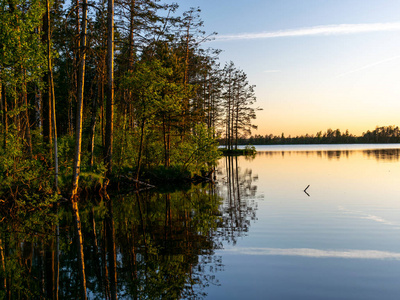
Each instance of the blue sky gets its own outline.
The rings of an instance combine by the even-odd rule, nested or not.
[[[279,134],[283,132],[287,135],[314,134],[320,130],[324,131],[329,128],[360,134],[364,131],[373,129],[377,126],[398,125],[400,117],[400,1],[394,0],[250,0],[183,0],[178,2],[182,10],[187,10],[191,7],[200,7],[205,31],[209,33],[214,31],[218,32],[216,40],[203,45],[224,50],[220,56],[221,63],[232,60],[236,66],[246,71],[251,84],[256,84],[257,105],[264,109],[257,114],[255,122],[259,127],[255,134]]]

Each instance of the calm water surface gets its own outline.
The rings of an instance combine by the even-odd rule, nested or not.
[[[99,193],[79,200],[82,245],[77,238],[78,229],[74,225],[71,208],[66,202],[55,211],[50,206],[30,211],[13,209],[13,214],[4,214],[0,223],[0,299],[53,299],[58,290],[59,299],[82,299],[83,283],[81,266],[85,264],[86,291],[89,299],[235,299],[400,299],[400,145],[362,145],[260,146],[255,157],[228,157],[221,159],[216,174],[216,184],[188,185],[185,189],[165,190],[151,189],[138,194],[122,181],[118,189],[109,194]],[[55,212],[59,219],[59,235],[55,224]]]
[[[218,192],[224,200],[223,209],[225,215],[231,215],[232,230],[226,229],[232,238],[223,241],[223,248],[215,251],[221,258],[224,269],[216,273],[218,283],[207,288],[208,299],[398,299],[400,294],[400,179],[399,144],[387,145],[358,145],[260,146],[254,159],[243,157],[222,159],[218,168]],[[244,222],[246,226],[239,226],[240,222]]]

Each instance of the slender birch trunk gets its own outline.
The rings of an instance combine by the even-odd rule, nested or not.
[[[88,147],[88,149],[90,153],[90,165],[91,169],[93,167],[94,159],[94,155],[95,135],[96,122],[97,112],[97,102],[96,97],[93,98],[92,107],[91,123],[90,128],[90,139]]]
[[[7,286],[6,275],[6,270],[5,255],[2,240],[0,237],[0,249],[1,265],[2,273],[4,274],[4,278],[0,278],[0,285],[2,288],[2,289],[6,290]]]
[[[83,0],[82,17],[82,22],[81,43],[81,55],[78,78],[78,100],[76,116],[76,126],[75,149],[75,153],[73,173],[72,191],[71,200],[76,201],[76,197],[78,189],[79,183],[79,178],[81,162],[82,135],[83,117],[83,103],[85,68],[86,48],[87,20],[87,0]]]
[[[24,117],[25,121],[23,124],[25,125],[24,132],[25,130],[25,138],[28,149],[28,151],[31,157],[32,157],[32,143],[30,129],[30,122],[29,115],[27,91],[26,73],[26,69],[22,69],[22,76],[23,80],[21,97],[22,99],[22,103],[25,107]]]
[[[76,117],[76,131],[75,152],[72,187],[71,199],[76,233],[77,237],[79,268],[81,280],[81,284],[82,298],[86,300],[87,299],[86,288],[86,284],[85,267],[83,247],[83,240],[79,212],[77,194],[79,183],[79,179],[81,160],[82,131],[83,115],[83,101],[84,85],[85,69],[86,47],[87,19],[87,0],[83,0],[82,5],[82,28],[80,45],[81,45],[79,70],[78,79],[78,101]]]
[[[131,0],[130,5],[130,21],[129,40],[129,61],[128,66],[129,70],[133,70],[134,60],[134,43],[133,36],[134,24],[135,10],[136,0]]]
[[[47,86],[42,93],[42,98],[41,96],[42,103],[41,107],[42,111],[42,124],[43,140],[45,144],[50,145],[52,140],[51,135],[51,129],[52,125],[51,118],[51,88],[50,75],[47,69],[43,78],[43,82],[47,84]],[[42,42],[47,45],[48,45],[50,37],[50,16],[48,12],[46,7],[46,12],[43,17],[43,29]],[[47,7],[47,2],[45,6]]]

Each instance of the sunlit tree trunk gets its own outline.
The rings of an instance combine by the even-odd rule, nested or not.
[[[51,132],[52,127],[51,118],[51,90],[50,75],[47,69],[44,75],[43,81],[46,85],[45,89],[42,92],[42,106],[41,104],[42,112],[42,128],[43,140],[48,147],[51,143]],[[43,17],[43,31],[42,40],[44,44],[48,45],[50,37],[50,23],[49,14],[46,12]]]
[[[1,264],[2,274],[4,274],[4,278],[0,278],[0,282],[2,289],[6,290],[7,285],[6,278],[6,270],[5,259],[5,255],[3,246],[2,239],[0,239],[0,250]]]
[[[82,35],[80,19],[81,8],[80,1],[82,0],[75,0],[75,12],[76,18],[75,23],[76,21],[75,28],[75,40],[73,52],[73,64],[74,68],[73,72],[74,80],[73,78],[74,86],[74,93],[75,101],[78,101],[80,90],[79,92],[78,83],[79,79],[80,67],[82,63],[81,58],[81,45]],[[73,118],[76,117],[76,114],[74,115],[72,99],[71,98],[69,111],[70,113],[70,122],[69,126],[72,134],[74,127],[73,128],[74,121],[76,124],[76,119]]]
[[[0,82],[0,102],[1,118],[1,124],[4,125],[4,116],[5,118],[4,114],[3,101],[3,93],[2,95],[3,85],[1,81]],[[0,79],[1,77],[1,71],[0,73]],[[0,45],[1,47],[1,43]]]
[[[92,108],[91,120],[90,129],[90,139],[89,143],[88,148],[90,155],[90,167],[93,167],[94,159],[94,155],[95,135],[96,122],[97,112],[97,102],[96,97],[93,97]]]
[[[105,125],[104,120],[105,118],[104,113],[105,85],[105,76],[104,72],[101,73],[100,92],[99,100],[100,108],[100,120],[101,132],[102,144],[103,150],[105,147]]]
[[[6,284],[6,290],[5,288],[6,294],[6,298],[7,300],[11,299],[11,294],[10,285],[11,281],[10,276],[9,277],[6,273],[5,286]],[[9,255],[9,250],[10,252],[9,245],[9,238],[6,238],[4,242],[4,255],[5,261]]]
[[[73,173],[72,190],[71,197],[72,201],[78,201],[75,199],[77,194],[79,183],[79,178],[81,162],[82,135],[83,115],[83,102],[85,70],[86,48],[87,21],[87,0],[83,0],[82,17],[81,47],[82,47],[80,63],[79,71],[78,84],[78,100],[76,116],[76,126],[75,149],[75,153]]]
[[[1,91],[2,96],[3,110],[3,124],[4,128],[3,139],[3,145],[5,149],[7,145],[8,124],[7,105],[6,92],[5,85],[3,85],[3,87]]]
[[[87,0],[83,0],[82,7],[82,26],[80,46],[82,47],[81,52],[78,80],[78,101],[76,117],[76,129],[75,152],[72,188],[71,199],[74,222],[77,239],[78,252],[79,270],[81,281],[81,297],[86,300],[87,299],[86,288],[85,263],[84,261],[83,242],[81,223],[79,213],[77,194],[81,161],[82,130],[83,116],[83,99],[84,87],[85,69],[86,47],[87,19]]]
[[[23,104],[25,107],[25,117],[24,115],[25,121],[24,123],[25,127],[25,139],[28,149],[30,156],[32,156],[32,144],[30,128],[30,122],[28,104],[27,89],[26,74],[26,70],[22,70],[23,83],[22,88],[22,100]]]
[[[47,23],[46,27],[47,31],[45,32],[46,36],[47,48],[47,53],[48,71],[47,69],[49,95],[51,122],[52,126],[51,127],[52,131],[51,133],[53,140],[54,168],[55,170],[54,185],[56,192],[58,189],[58,156],[57,133],[56,121],[55,100],[54,85],[52,65],[51,48],[51,36],[50,23],[51,25],[50,18],[50,4],[49,0],[46,0],[46,17],[44,18]]]

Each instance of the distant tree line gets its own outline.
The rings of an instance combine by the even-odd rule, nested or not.
[[[287,138],[283,133],[279,136],[269,135],[256,135],[245,138],[238,138],[238,145],[269,145],[292,144],[340,144],[363,143],[400,143],[400,130],[398,126],[383,126],[381,127],[377,127],[372,131],[367,131],[360,136],[352,135],[347,129],[344,133],[338,129],[334,130],[330,129],[323,133],[320,131],[313,135],[308,134],[294,137],[288,136]],[[224,144],[223,139],[219,143]]]

